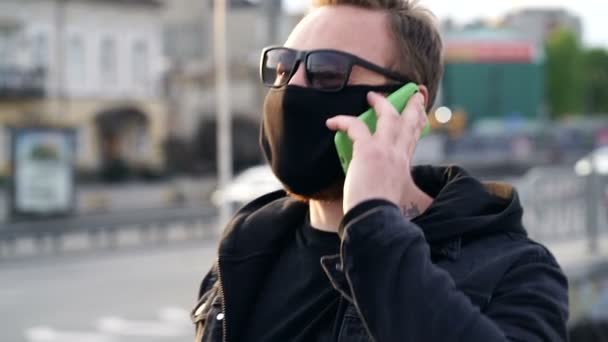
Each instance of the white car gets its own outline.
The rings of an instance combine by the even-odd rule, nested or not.
[[[239,206],[249,202],[263,195],[283,188],[281,183],[274,175],[269,165],[259,165],[245,170],[236,176],[226,188],[216,190],[212,195],[211,199],[215,206],[220,206],[226,204]]]
[[[608,146],[604,146],[599,148],[598,148],[593,151],[585,157],[579,160],[575,165],[575,172],[580,176],[587,176],[593,173],[601,175],[608,175]]]

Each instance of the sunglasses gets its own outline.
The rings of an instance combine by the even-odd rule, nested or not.
[[[304,64],[307,81],[310,87],[324,92],[336,92],[342,90],[347,84],[354,65],[359,66],[401,83],[409,83],[409,79],[400,74],[379,66],[356,56],[342,51],[325,49],[321,50],[301,51],[284,47],[268,47],[263,49],[260,66],[260,75],[264,85],[273,88],[279,88],[287,85],[297,70],[300,64]]]

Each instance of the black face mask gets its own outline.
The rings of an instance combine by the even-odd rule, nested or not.
[[[260,142],[262,150],[274,173],[289,192],[305,197],[316,195],[345,177],[334,144],[335,133],[325,126],[328,119],[338,115],[348,115],[357,116],[368,110],[367,94],[371,91],[389,93],[398,90],[402,85],[378,86],[358,86],[347,86],[339,92],[323,92],[310,88],[295,86],[288,86],[278,89],[271,89],[266,97],[264,105],[264,115],[261,129]]]

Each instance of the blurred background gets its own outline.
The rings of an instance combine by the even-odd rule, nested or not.
[[[309,6],[307,0],[226,0],[227,12],[209,0],[0,0],[0,318],[0,340],[9,342],[190,341],[194,332],[188,316],[196,298],[198,284],[212,263],[220,226],[232,210],[261,194],[280,188],[258,149],[258,133],[264,90],[258,78],[258,61],[262,46],[282,43]],[[516,186],[525,207],[525,222],[530,235],[550,247],[570,279],[571,329],[608,318],[608,34],[603,25],[608,3],[588,0],[451,1],[421,0],[437,15],[445,42],[446,70],[437,104],[430,114],[433,133],[421,141],[414,161],[419,164],[459,164],[481,179],[507,181]]]

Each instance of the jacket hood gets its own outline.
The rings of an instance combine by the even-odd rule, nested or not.
[[[432,205],[419,217],[413,221],[423,229],[427,241],[432,242],[459,237],[476,237],[508,232],[522,234],[526,234],[522,223],[523,211],[517,192],[513,187],[505,183],[481,182],[471,176],[463,169],[455,166],[444,167],[420,166],[413,169],[413,177],[418,187],[434,199]]]
[[[454,166],[447,167],[417,166],[411,172],[418,187],[434,199],[432,205],[420,216],[413,220],[422,229],[429,244],[460,237],[465,238],[472,238],[502,233],[511,233],[526,234],[522,222],[523,211],[516,190],[509,185],[498,183],[483,183],[474,178],[461,168]],[[291,199],[283,190],[260,197],[239,210],[223,232],[219,250],[219,256],[245,258],[259,254],[276,252],[282,245],[281,241],[296,227],[303,222],[308,212],[308,204]]]

